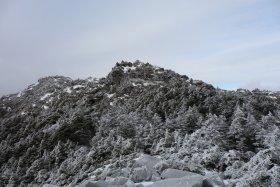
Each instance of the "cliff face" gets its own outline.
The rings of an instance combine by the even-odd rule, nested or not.
[[[172,71],[157,67],[137,61],[133,63],[127,62],[117,63],[107,77],[99,79],[89,78],[85,80],[74,80],[60,76],[56,76],[43,78],[20,93],[5,96],[0,99],[0,164],[1,170],[0,185],[29,186],[36,186],[48,183],[59,185],[76,185],[94,174],[96,180],[104,179],[104,175],[96,174],[97,170],[110,163],[110,171],[120,168],[131,168],[129,164],[141,153],[159,157],[167,163],[168,167],[193,172],[204,175],[206,171],[212,171],[220,174],[229,185],[266,186],[279,186],[280,140],[279,122],[280,114],[280,100],[279,93],[259,90],[250,91],[246,90],[230,91],[216,89],[211,85],[178,74]],[[133,171],[129,170],[126,177],[132,179]]]

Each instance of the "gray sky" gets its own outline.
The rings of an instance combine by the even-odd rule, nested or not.
[[[199,79],[224,89],[251,88],[257,87],[264,89],[280,90],[280,0],[176,0],[172,1],[154,0],[131,1],[127,0],[85,0],[81,1],[71,0],[51,0],[45,1],[29,0],[25,1],[17,0],[0,0],[0,95],[14,93],[23,89],[28,85],[36,82],[38,78],[50,75],[64,75],[72,78],[101,77],[106,76],[116,62],[121,60],[134,61],[138,59],[142,61],[173,70],[181,74],[185,74],[195,79]]]

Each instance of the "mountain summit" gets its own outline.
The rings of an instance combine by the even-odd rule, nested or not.
[[[116,64],[105,78],[93,78],[73,80],[62,76],[52,76],[39,79],[37,83],[16,94],[4,96],[0,99],[0,169],[0,186],[49,186],[53,185],[62,186],[155,186],[186,186],[199,185],[204,187],[209,186],[280,186],[280,97],[278,92],[262,91],[257,89],[252,91],[241,89],[234,91],[216,89],[211,85],[168,70],[138,61],[133,63],[124,61]]]

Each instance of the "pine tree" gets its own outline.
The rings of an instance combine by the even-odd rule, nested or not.
[[[236,110],[235,110],[231,124],[229,130],[228,134],[231,142],[232,147],[239,150],[243,150],[246,149],[244,144],[245,140],[246,139],[244,135],[246,120],[244,112],[243,112],[239,106],[237,106]]]

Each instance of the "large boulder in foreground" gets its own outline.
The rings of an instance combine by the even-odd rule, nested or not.
[[[134,159],[133,163],[129,167],[123,168],[118,168],[117,172],[126,170],[127,174],[125,176],[117,174],[109,175],[106,174],[102,177],[95,177],[83,182],[79,187],[226,187],[222,179],[217,172],[207,172],[205,176],[195,173],[187,171],[169,168],[165,169],[161,172],[162,168],[167,167],[169,165],[159,158],[149,155],[141,154],[138,158]],[[103,173],[108,173],[108,171],[104,169]]]
[[[143,154],[141,154],[139,158],[134,159],[134,163],[132,167],[132,172],[130,175],[130,179],[135,182],[150,181],[157,173],[155,168],[154,168],[157,164],[161,162],[161,159],[149,155]]]

